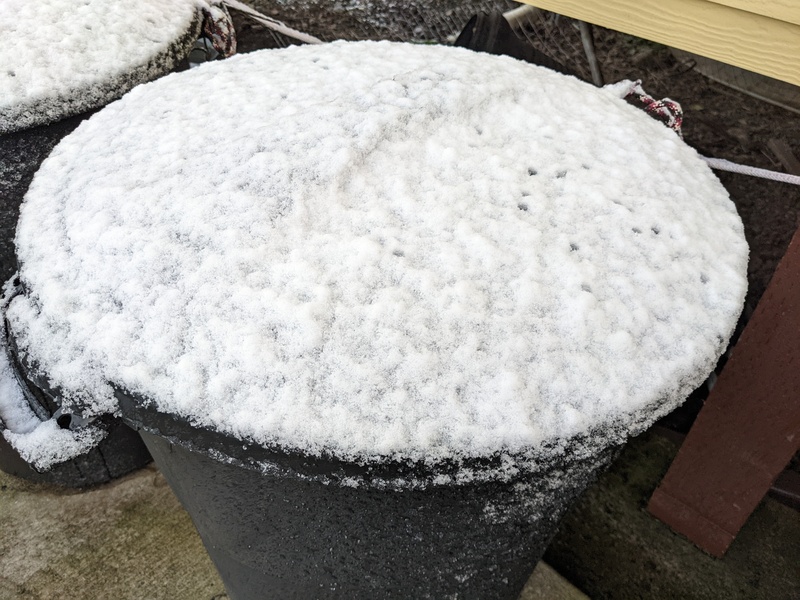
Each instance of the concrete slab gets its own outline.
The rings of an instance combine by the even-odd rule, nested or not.
[[[189,518],[156,468],[152,465],[115,482],[81,492],[31,483],[0,472],[0,600],[79,600],[112,598],[116,600],[219,600],[226,598],[223,586]],[[545,564],[539,563],[519,600],[585,600],[585,596]]]
[[[519,600],[588,600],[588,597],[575,587],[544,561],[540,561],[537,565],[521,594]]]
[[[0,599],[77,600],[111,598],[129,600],[195,600],[220,598],[224,589],[190,520],[155,467],[151,466],[115,482],[82,492],[29,483],[0,472]]]

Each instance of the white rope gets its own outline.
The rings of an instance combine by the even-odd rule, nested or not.
[[[800,176],[744,165],[742,165],[724,159],[712,158],[701,156],[702,159],[707,162],[712,169],[722,170],[742,174],[763,178],[796,185],[800,185]]]
[[[664,124],[677,132],[682,138],[681,129],[683,118],[683,113],[680,104],[668,98],[657,100],[645,92],[641,85],[641,80],[634,81],[624,80],[608,85],[603,88],[622,99],[632,95],[637,97],[643,104],[643,109],[648,112],[657,114],[667,120]],[[800,185],[800,176],[744,165],[722,159],[699,156],[713,169],[727,171],[796,185]]]
[[[296,30],[275,19],[268,17],[237,0],[222,0],[222,3],[231,8],[246,14],[256,21],[277,32],[297,40],[310,44],[321,44],[323,41],[313,36]]]

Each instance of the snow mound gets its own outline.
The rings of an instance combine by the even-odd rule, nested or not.
[[[673,408],[709,374],[731,335],[743,304],[748,252],[740,220],[723,187],[702,160],[671,131],[607,91],[513,59],[446,47],[367,42],[337,43],[247,54],[145,84],[99,112],[61,142],[36,175],[24,203],[16,235],[21,279],[28,293],[13,299],[7,313],[17,342],[86,416],[115,412],[114,385],[153,400],[158,409],[255,443],[362,461],[383,457],[434,461],[519,453],[602,429],[624,438]]]

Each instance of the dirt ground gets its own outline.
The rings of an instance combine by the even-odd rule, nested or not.
[[[673,460],[679,446],[665,437],[649,432],[630,441],[620,457],[582,496],[566,515],[543,559],[593,600],[797,600],[800,596],[800,574],[797,567],[800,556],[800,513],[768,497],[758,506],[740,532],[724,558],[718,559],[704,553],[649,514],[645,508],[650,496]]]

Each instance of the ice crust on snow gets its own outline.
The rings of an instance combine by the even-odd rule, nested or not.
[[[35,176],[23,205],[16,240],[25,295],[14,298],[6,312],[17,342],[86,416],[117,411],[112,384],[151,399],[160,410],[255,443],[364,462],[381,457],[434,461],[528,452],[601,430],[620,441],[675,407],[706,377],[728,342],[743,303],[748,252],[740,220],[723,187],[699,157],[670,130],[609,92],[513,59],[439,46],[338,42],[242,55],[138,87],[94,116],[61,142]]]
[[[98,107],[120,96],[138,83],[152,79],[170,70],[189,48],[199,32],[199,9],[202,3],[197,0],[3,0],[0,39],[5,50],[0,55],[0,134],[51,122]]]

